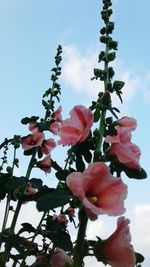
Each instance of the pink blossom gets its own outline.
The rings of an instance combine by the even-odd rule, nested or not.
[[[48,155],[42,160],[37,162],[37,167],[44,171],[46,173],[50,173],[51,169],[51,159],[50,155]]]
[[[53,216],[53,220],[57,220],[59,222],[57,223],[64,224],[66,226],[68,222],[67,218],[66,218],[65,214],[62,214],[58,215],[54,214]]]
[[[60,126],[62,122],[62,118],[61,111],[62,113],[62,108],[60,105],[59,107],[52,115],[49,119],[50,123],[49,124],[48,130],[52,132],[54,135],[58,135],[58,134],[60,127]]]
[[[94,162],[96,163],[91,163],[83,173],[79,172],[73,172],[69,174],[66,180],[68,186],[74,195],[81,200],[86,213],[88,217],[92,220],[97,219],[97,216],[101,214],[113,215],[114,216],[123,214],[125,210],[124,205],[124,200],[127,194],[127,185],[124,184],[121,179],[112,176],[109,169],[107,165],[101,162]]]
[[[123,145],[119,143],[113,143],[107,153],[108,153],[109,157],[110,155],[117,163],[117,161],[122,163],[128,167],[132,169],[140,169],[140,163],[139,161],[141,153],[139,147],[134,144],[130,143],[125,145]]]
[[[75,215],[75,209],[71,207],[68,207],[67,211],[66,209],[66,213],[71,217],[74,217]]]
[[[44,140],[41,146],[41,152],[46,155],[48,155],[56,146],[56,141],[55,143],[54,139],[50,138],[51,139]]]
[[[116,128],[117,134],[112,136],[108,135],[106,136],[105,141],[106,142],[111,143],[110,149],[109,147],[106,154],[111,157],[114,161],[119,162],[125,165],[130,168],[135,169],[140,169],[140,161],[139,163],[140,155],[141,153],[139,148],[135,144],[131,143],[131,131],[135,129],[136,127],[136,120],[132,118],[126,117],[124,117],[116,121],[117,125],[115,128]]]
[[[130,143],[131,137],[131,130],[130,132],[129,128],[123,127],[119,128],[117,128],[117,134],[115,135],[107,135],[105,139],[105,142],[112,143],[119,143],[125,145],[123,144],[127,144]]]
[[[41,132],[37,133],[31,134],[27,136],[22,138],[22,146],[24,150],[28,150],[34,147],[37,147],[41,145],[44,139],[44,134]]]
[[[69,145],[73,145],[79,142],[79,143],[84,141],[88,136],[90,132],[90,128],[92,127],[93,121],[93,115],[90,109],[87,108],[81,105],[78,105],[73,108],[70,113],[70,118],[63,121],[60,127],[60,129],[59,134],[61,138],[58,142],[58,144]]]
[[[53,121],[55,122],[50,123],[48,130],[54,134],[54,135],[58,135],[59,130],[60,126],[59,128],[59,123],[57,121]]]
[[[31,131],[34,135],[34,133],[38,133],[39,131],[39,127],[35,124],[37,123],[29,123],[29,131]]]
[[[134,267],[135,265],[136,260],[134,251],[133,247],[130,243],[131,241],[131,237],[129,229],[129,225],[127,225],[131,222],[129,220],[124,218],[125,217],[119,217],[117,223],[117,228],[115,232],[106,240],[103,243],[100,249],[100,254],[102,254],[107,263],[113,267]]]
[[[122,117],[122,118],[117,120],[116,122],[119,127],[126,127],[132,129],[130,130],[135,130],[137,126],[137,122],[136,119],[135,119],[131,117],[126,116]]]
[[[69,263],[67,264],[73,265],[72,259],[67,254],[63,249],[57,248],[56,248],[54,252],[50,258],[50,266],[53,267],[64,267],[65,265],[65,264]]]
[[[56,121],[61,123],[62,122],[62,118],[61,111],[62,113],[62,108],[60,105],[59,107],[52,115],[52,116]]]

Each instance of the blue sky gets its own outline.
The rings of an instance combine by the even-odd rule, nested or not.
[[[92,99],[96,96],[97,89],[102,86],[91,82],[89,78],[93,76],[92,70],[97,64],[98,53],[102,48],[99,42],[99,30],[102,25],[100,18],[101,1],[95,0],[62,0],[42,0],[0,0],[0,33],[1,37],[0,48],[0,115],[1,126],[0,138],[11,137],[14,133],[23,134],[28,134],[27,129],[20,124],[21,117],[44,114],[41,104],[41,97],[43,93],[50,85],[50,70],[53,66],[55,52],[58,44],[62,45],[64,50],[63,57],[63,74],[61,79],[62,89],[62,103],[64,116],[69,116],[67,115],[74,104],[89,104]],[[115,65],[116,73],[116,79],[121,79],[125,80],[126,84],[124,91],[124,103],[120,108],[123,115],[129,115],[135,117],[138,122],[138,128],[133,134],[133,140],[140,147],[142,152],[141,161],[143,167],[150,173],[149,158],[149,143],[150,129],[149,125],[150,109],[150,70],[149,55],[150,33],[149,35],[150,23],[149,16],[150,4],[149,0],[137,1],[139,0],[114,0],[113,3],[114,12],[113,17],[116,27],[113,35],[119,43],[119,48]],[[146,229],[150,222],[149,178],[144,181],[135,181],[124,178],[129,185],[129,196],[127,200],[127,214],[130,218],[134,227],[132,228],[134,245],[140,250],[140,245],[142,251],[148,257],[142,267],[149,267],[150,257],[148,260],[150,241],[150,231]],[[96,267],[100,265],[98,264],[93,266]]]

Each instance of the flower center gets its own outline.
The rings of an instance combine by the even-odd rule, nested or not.
[[[29,145],[34,146],[35,144],[36,143],[32,140],[33,141],[30,141]]]
[[[99,199],[95,196],[90,197],[88,198],[91,203],[96,204],[98,200]]]

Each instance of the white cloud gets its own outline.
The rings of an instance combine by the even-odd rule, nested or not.
[[[98,49],[89,49],[83,54],[80,53],[76,46],[71,45],[64,47],[64,57],[63,70],[62,77],[65,84],[78,93],[84,94],[84,100],[86,103],[95,99],[99,91],[103,91],[103,83],[99,81],[91,81],[91,77],[93,76],[93,69],[100,66],[97,64],[98,58]],[[123,89],[123,101],[124,105],[120,109],[125,109],[131,102],[137,93],[139,92],[144,100],[150,104],[150,72],[140,73],[138,69],[131,70],[130,68],[126,68],[123,63],[119,60],[114,62],[115,75],[115,79],[124,81],[125,85]],[[113,95],[112,99],[113,101],[113,105],[120,108],[120,101],[116,95]]]
[[[138,204],[136,205],[133,213],[133,217],[131,220],[131,228],[132,238],[132,242],[136,251],[140,253],[145,257],[145,261],[143,262],[142,267],[149,267],[150,261],[150,256],[149,252],[150,244],[150,205],[149,203],[147,204]]]
[[[95,99],[95,98],[100,90],[101,90],[100,86],[102,86],[102,82],[101,84],[97,81],[91,81],[91,77],[93,77],[93,69],[96,65],[97,63],[97,59],[98,55],[97,51],[91,52],[87,51],[86,50],[85,55],[81,55],[79,51],[76,47],[72,46],[67,46],[63,48],[64,50],[64,59],[62,77],[65,84],[78,93],[80,92],[85,94],[85,95],[87,102],[90,97],[90,101],[91,99]]]
[[[103,231],[104,233],[104,223],[103,221],[99,219],[99,220],[91,222],[89,222],[87,229],[87,239],[91,239],[92,241],[92,239],[96,240],[96,236],[99,236]]]

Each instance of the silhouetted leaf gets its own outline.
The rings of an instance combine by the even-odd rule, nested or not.
[[[37,203],[37,207],[38,211],[46,211],[53,210],[58,207],[60,207],[68,203],[69,201],[72,197],[72,195],[69,190],[65,189],[54,189],[49,192],[44,194],[38,198],[36,199]]]

